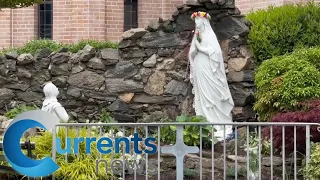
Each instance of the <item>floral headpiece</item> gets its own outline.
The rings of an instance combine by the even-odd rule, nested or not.
[[[208,13],[199,11],[200,12],[195,12],[191,15],[191,19],[194,20],[195,20],[196,17],[203,17],[209,19],[207,20],[211,20],[211,17]]]

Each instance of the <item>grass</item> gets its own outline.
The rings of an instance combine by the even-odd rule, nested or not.
[[[50,49],[52,51],[57,51],[63,48],[67,48],[70,52],[75,53],[82,49],[87,45],[93,46],[96,50],[100,50],[106,48],[110,48],[117,49],[119,44],[108,41],[87,40],[81,40],[74,44],[67,44],[59,43],[55,41],[51,40],[47,40],[43,39],[45,40],[34,40],[27,42],[24,46],[20,47],[8,48],[1,51],[0,52],[0,56],[2,53],[2,55],[6,53],[15,51],[19,54],[30,53],[33,55],[39,50],[46,48]]]

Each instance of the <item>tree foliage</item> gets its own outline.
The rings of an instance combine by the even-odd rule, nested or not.
[[[32,6],[32,5],[43,2],[43,0],[0,0],[0,9],[5,8],[19,8]]]

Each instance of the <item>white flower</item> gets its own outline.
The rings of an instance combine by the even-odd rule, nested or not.
[[[123,133],[120,131],[116,133],[116,136],[119,137],[123,137]]]

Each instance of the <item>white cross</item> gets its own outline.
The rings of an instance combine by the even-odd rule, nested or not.
[[[164,146],[161,148],[161,152],[175,155],[176,159],[176,180],[183,180],[184,174],[184,156],[190,153],[197,153],[199,152],[199,148],[196,146],[188,146],[184,144],[183,133],[183,126],[177,126],[176,135],[176,141],[175,145],[171,146]]]

